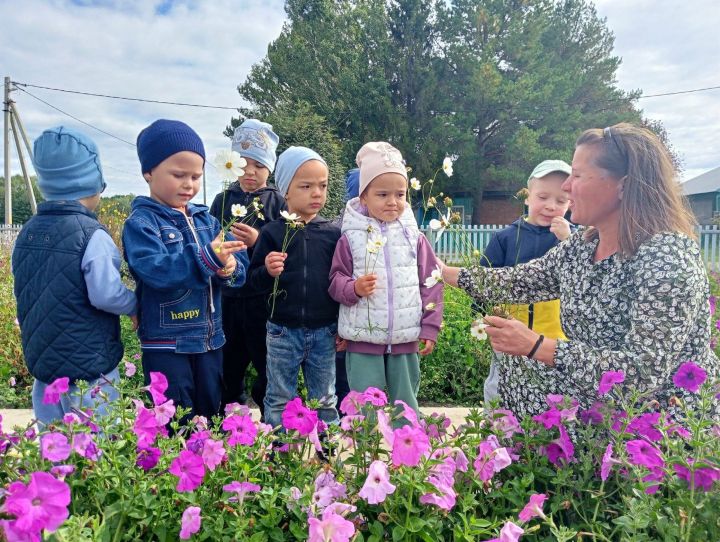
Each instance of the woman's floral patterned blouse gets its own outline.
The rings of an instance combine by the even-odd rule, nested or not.
[[[598,240],[587,241],[580,231],[541,258],[512,268],[491,269],[475,266],[460,270],[459,286],[479,301],[497,291],[506,293],[508,303],[530,303],[559,298],[561,302],[561,322],[568,341],[558,341],[554,368],[524,357],[501,356],[499,391],[503,405],[519,416],[547,411],[546,394],[572,395],[586,409],[598,398],[597,391],[601,375],[607,371],[623,371],[625,375],[625,390],[634,389],[652,394],[666,409],[668,397],[676,395],[692,402],[692,397],[673,386],[672,375],[683,362],[691,361],[705,368],[709,378],[717,378],[720,364],[710,347],[710,317],[708,280],[697,243],[682,234],[670,233],[657,234],[642,244],[632,258],[622,258],[618,253],[597,263],[592,260]]]

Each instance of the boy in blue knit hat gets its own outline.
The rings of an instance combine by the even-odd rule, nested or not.
[[[228,235],[223,243],[220,224],[208,211],[207,206],[189,203],[199,190],[205,161],[204,145],[196,132],[182,122],[160,119],[141,131],[137,139],[137,150],[143,175],[150,189],[150,197],[140,196],[135,199],[123,231],[123,244],[126,258],[137,285],[141,319],[138,333],[143,354],[142,363],[147,384],[151,372],[162,372],[168,380],[167,398],[192,411],[189,416],[200,415],[209,419],[220,412],[222,376],[222,347],[225,341],[221,318],[220,287],[243,286],[248,260],[244,243]]]
[[[277,219],[286,207],[284,197],[272,186],[268,186],[268,178],[274,171],[276,160],[276,151],[279,140],[271,125],[255,119],[248,119],[235,129],[231,148],[247,160],[243,175],[215,198],[210,208],[210,213],[224,224],[233,221],[231,210],[234,205],[240,205],[250,210],[256,201],[261,207],[258,212],[250,213],[246,224],[240,219],[234,223],[231,231],[235,238],[246,243],[250,259],[261,230],[267,223]],[[223,349],[223,371],[224,375],[223,406],[235,402],[243,403],[247,401],[244,376],[251,361],[257,373],[257,377],[252,386],[252,398],[259,407],[262,415],[264,408],[263,404],[267,385],[265,328],[267,319],[267,303],[261,292],[246,284],[241,288],[224,288],[222,293],[223,321],[226,343]]]
[[[12,258],[15,294],[25,362],[34,379],[32,397],[34,414],[41,427],[62,419],[65,414],[89,407],[96,416],[106,414],[107,401],[117,399],[118,393],[112,384],[120,379],[117,366],[123,355],[119,315],[130,315],[137,328],[135,295],[122,283],[119,271],[121,261],[119,252],[108,232],[98,221],[94,213],[105,185],[97,147],[91,139],[76,130],[59,126],[45,131],[34,143],[33,163],[38,174],[38,185],[46,201],[38,205],[38,213],[25,224],[15,245]],[[59,382],[47,390],[56,380],[67,378],[68,392],[58,399],[53,389],[65,389]],[[81,395],[76,384],[78,380],[88,381],[88,391]]]
[[[338,305],[328,294],[330,265],[336,244],[340,236],[340,227],[319,215],[327,199],[329,170],[325,161],[318,153],[308,148],[292,146],[279,156],[275,177],[279,192],[285,197],[289,214],[263,228],[252,258],[249,274],[251,284],[267,296],[272,290],[277,276],[277,292],[285,292],[270,302],[274,307],[267,322],[267,386],[264,415],[266,422],[274,427],[281,425],[283,409],[297,396],[297,380],[299,371],[302,366],[309,398],[319,400],[318,416],[327,424],[338,422],[335,392],[335,360]],[[288,244],[284,242],[289,221],[299,225]]]

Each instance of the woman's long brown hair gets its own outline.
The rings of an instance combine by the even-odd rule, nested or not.
[[[592,146],[598,151],[594,161],[597,166],[605,170],[618,180],[624,179],[623,196],[620,202],[620,220],[618,238],[620,254],[624,257],[632,257],[642,243],[657,233],[670,232],[682,233],[696,239],[696,221],[677,179],[676,171],[667,148],[652,131],[627,123],[620,123],[608,128],[587,130],[576,140],[576,147],[582,145]],[[598,231],[590,226],[584,236],[588,241],[598,237]]]

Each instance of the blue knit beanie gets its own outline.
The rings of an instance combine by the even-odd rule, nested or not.
[[[106,186],[101,167],[97,146],[89,137],[78,131],[62,126],[58,126],[44,131],[34,142],[33,163],[38,176],[38,186],[45,200],[76,200],[94,195],[103,191]]]
[[[302,164],[310,160],[318,160],[327,166],[325,160],[316,152],[306,147],[292,146],[287,149],[279,156],[275,173],[275,178],[276,186],[281,195],[286,196],[290,184],[296,172]]]
[[[264,165],[272,173],[275,167],[276,161],[276,152],[279,141],[279,137],[273,132],[272,125],[260,121],[256,119],[247,119],[239,126],[234,130],[231,148],[242,156],[248,158],[254,159]]]
[[[355,168],[348,171],[345,178],[346,194],[346,202],[354,198],[359,196],[359,186],[360,168]]]
[[[197,133],[185,123],[173,120],[159,119],[141,131],[137,138],[137,151],[143,174],[150,171],[167,158],[179,152],[188,151],[198,154],[205,160],[205,150],[202,141]]]

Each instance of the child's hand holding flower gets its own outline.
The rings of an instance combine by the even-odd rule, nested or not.
[[[356,294],[360,297],[366,297],[371,295],[375,291],[377,280],[377,274],[371,273],[358,277],[355,282],[354,286],[354,290]]]
[[[570,227],[570,223],[565,219],[561,215],[552,219],[550,227],[550,231],[561,241],[563,241],[569,237],[571,233]]]
[[[265,259],[265,265],[268,272],[272,277],[277,277],[283,272],[284,268],[284,262],[287,257],[287,253],[277,252],[269,252]]]
[[[231,225],[231,231],[234,237],[239,240],[244,242],[249,247],[253,247],[257,241],[259,233],[254,227],[242,222],[237,222]]]
[[[220,232],[210,244],[218,258],[225,267],[230,259],[234,260],[233,254],[246,249],[247,248],[244,242],[236,240],[230,241],[224,241],[224,233]]]
[[[234,257],[230,257],[224,267],[219,270],[217,274],[224,278],[231,276],[235,272],[237,265],[237,261]]]

